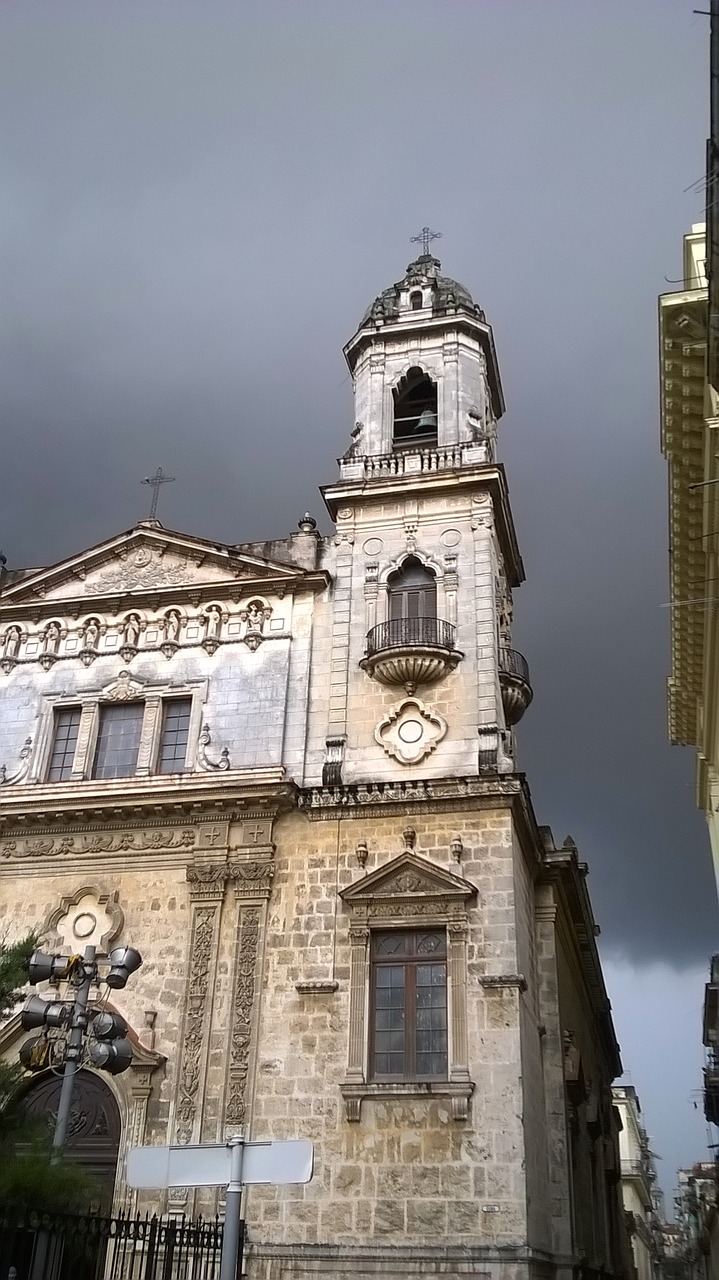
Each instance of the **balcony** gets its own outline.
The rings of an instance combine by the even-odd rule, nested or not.
[[[530,681],[528,664],[522,654],[510,648],[499,648],[499,678],[506,723],[510,727],[516,724],[522,717],[533,698],[533,692]]]
[[[455,627],[444,621],[431,616],[407,619],[394,619],[378,624],[368,632],[366,644],[366,655],[359,665],[371,676],[385,684],[403,686],[408,694],[413,694],[418,686],[436,681],[455,667],[463,655],[455,646]]]
[[[719,1066],[712,1060],[704,1069],[704,1110],[707,1121],[714,1125],[719,1124]]]

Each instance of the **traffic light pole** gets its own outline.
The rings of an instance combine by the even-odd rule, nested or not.
[[[92,982],[96,972],[95,959],[97,949],[93,946],[87,946],[85,950],[83,960],[82,979],[77,987],[72,1011],[69,1021],[70,1030],[67,1039],[62,1083],[52,1146],[53,1150],[52,1160],[54,1164],[60,1159],[60,1153],[65,1141],[70,1113],[75,1076],[81,1067],[83,1042],[88,1023],[87,1009]]]

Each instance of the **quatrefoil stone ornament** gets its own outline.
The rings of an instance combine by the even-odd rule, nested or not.
[[[410,697],[393,706],[375,728],[375,739],[385,752],[402,763],[409,764],[417,763],[435,750],[447,732],[447,722],[439,713],[427,708],[422,701],[414,697]]]

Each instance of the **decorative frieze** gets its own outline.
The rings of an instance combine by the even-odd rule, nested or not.
[[[98,832],[72,835],[68,834],[5,838],[0,841],[0,859],[15,860],[46,858],[75,857],[105,853],[139,853],[151,850],[161,852],[168,850],[191,849],[197,845],[198,832],[195,828],[169,829],[154,829],[128,830],[120,832]]]
[[[244,643],[253,652],[263,640],[284,638],[287,633],[284,625],[268,630],[267,625],[273,614],[272,606],[263,598],[256,597],[233,613],[213,603],[194,613],[171,609],[156,617],[144,617],[138,612],[131,612],[116,622],[109,622],[95,615],[83,619],[78,625],[52,620],[36,631],[13,624],[7,627],[0,638],[0,670],[8,675],[15,666],[38,663],[47,671],[59,659],[77,659],[88,667],[102,654],[117,655],[129,666],[138,654],[161,654],[170,661],[180,649],[204,648],[211,655],[222,645]]]
[[[410,780],[311,788],[301,791],[298,797],[298,806],[312,819],[336,819],[338,815],[351,816],[360,811],[367,817],[382,816],[396,811],[407,815],[425,812],[438,812],[445,808],[467,800],[496,804],[498,798],[518,796],[522,789],[521,781],[516,777],[495,775],[491,779],[477,777],[436,780]]]

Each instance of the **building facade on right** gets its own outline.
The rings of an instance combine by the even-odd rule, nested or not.
[[[614,1107],[619,1113],[622,1125],[619,1135],[620,1164],[622,1197],[632,1248],[637,1280],[656,1280],[662,1272],[662,1248],[661,1225],[655,1209],[656,1185],[656,1171],[646,1132],[641,1121],[641,1108],[635,1088],[630,1085],[618,1085],[612,1089]]]

